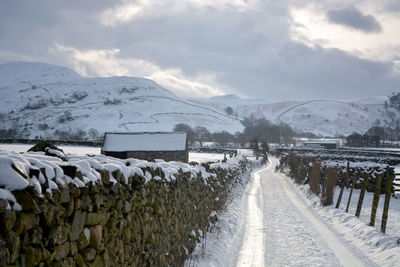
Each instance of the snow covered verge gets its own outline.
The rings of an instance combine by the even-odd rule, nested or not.
[[[339,236],[348,242],[352,246],[363,254],[367,256],[369,260],[380,266],[396,266],[400,260],[400,200],[391,196],[388,214],[386,234],[380,232],[385,198],[385,194],[379,194],[379,202],[376,215],[375,228],[369,225],[372,210],[376,177],[380,175],[387,178],[391,176],[390,166],[369,162],[350,163],[352,167],[345,167],[346,164],[340,161],[328,160],[308,165],[300,162],[304,166],[299,168],[290,167],[290,159],[286,160],[285,157],[280,168],[283,173],[293,179],[286,179],[299,188],[305,197],[307,202],[330,228]],[[332,185],[332,200],[330,204],[326,205],[323,200],[323,192],[320,192],[319,182],[323,180],[326,182],[324,171],[331,168],[338,168],[335,170],[340,170],[340,174],[336,176],[337,180]],[[364,177],[368,177],[367,183],[368,187],[363,197],[360,188],[361,181]],[[355,216],[360,195],[363,199],[363,204],[359,218]],[[343,182],[345,184],[342,196],[341,205],[337,208],[333,205],[337,203],[341,189],[340,186]],[[318,186],[313,185],[312,181],[315,174],[318,176]],[[356,182],[354,192],[351,188],[351,180]],[[383,193],[386,186],[383,180],[381,187]],[[346,212],[347,204],[350,196],[350,199],[348,212]],[[317,165],[316,171],[311,170]]]
[[[186,260],[185,265],[186,267],[195,266],[199,267],[202,266],[206,267],[213,266],[234,266],[239,256],[238,251],[240,250],[245,232],[246,215],[248,196],[251,193],[248,187],[249,183],[254,179],[249,169],[249,173],[242,175],[242,181],[234,186],[228,198],[226,207],[217,214],[218,221],[212,226],[208,232],[204,233],[190,257]],[[263,166],[259,163],[255,169],[259,169]]]
[[[150,162],[133,159],[122,160],[102,155],[69,155],[63,160],[56,156],[48,156],[41,152],[31,152],[21,153],[0,151],[0,226],[0,265],[14,264],[32,266],[41,264],[68,266],[74,262],[83,265],[109,266],[115,263],[123,265],[145,265],[158,266],[183,264],[193,250],[200,237],[210,229],[217,219],[217,215],[225,206],[232,188],[243,181],[243,175],[260,163],[247,160],[241,156],[229,159],[225,162],[205,163],[198,165],[162,161]]]
[[[355,248],[361,251],[364,255],[368,255],[368,259],[380,266],[397,266],[400,261],[400,223],[398,219],[400,218],[400,201],[397,199],[392,199],[389,214],[389,225],[391,230],[395,229],[398,231],[389,231],[385,234],[379,231],[380,222],[379,220],[376,227],[372,227],[368,225],[371,208],[364,207],[363,211],[364,215],[359,218],[354,215],[356,208],[360,190],[353,192],[353,202],[349,213],[345,212],[345,202],[338,210],[332,205],[324,207],[321,203],[319,197],[314,194],[310,193],[309,185],[298,185],[292,180],[290,180],[292,184],[297,185],[305,197],[307,202],[333,231]],[[366,197],[365,201],[372,203],[373,193],[366,193]],[[344,194],[344,198],[347,202],[348,191]],[[384,204],[382,197],[380,203]]]

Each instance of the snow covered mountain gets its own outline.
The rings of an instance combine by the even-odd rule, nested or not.
[[[0,65],[0,130],[13,129],[12,133],[19,137],[34,138],[38,136],[53,138],[61,138],[76,133],[79,129],[85,131],[90,140],[106,131],[171,131],[176,123],[186,123],[192,126],[204,126],[213,132],[226,130],[232,133],[243,130],[240,120],[245,117],[264,118],[276,123],[286,122],[297,131],[308,132],[323,136],[347,135],[355,131],[364,132],[374,125],[393,126],[400,117],[399,112],[395,109],[384,105],[385,99],[372,99],[348,102],[320,100],[271,103],[263,99],[244,99],[234,95],[219,96],[205,99],[188,99],[182,98],[163,88],[153,81],[147,79],[130,77],[86,78],[67,68],[41,63],[11,62]],[[227,107],[231,107],[231,112],[227,112]],[[76,134],[82,135],[82,131]]]
[[[0,65],[0,121],[1,129],[17,129],[17,135],[32,138],[37,136],[54,137],[54,132],[61,136],[81,129],[93,136],[101,134],[106,131],[171,131],[176,123],[186,123],[192,126],[203,126],[212,131],[226,130],[231,132],[240,131],[243,127],[238,119],[210,107],[204,107],[188,100],[179,97],[150,80],[141,78],[123,77],[99,78],[85,78],[67,68],[41,63],[12,62]]]
[[[216,107],[222,111],[229,107],[231,107],[235,116],[239,118],[247,117],[257,119],[264,118],[278,124],[282,122],[289,125],[298,132],[310,132],[320,136],[333,136],[348,135],[354,132],[363,133],[373,126],[384,126],[395,127],[400,124],[400,112],[394,108],[385,104],[385,98],[350,101],[317,100],[305,101],[288,101],[275,103],[271,103],[258,99],[243,99],[233,95],[226,96],[209,98],[210,99],[194,99],[198,103],[210,107]]]

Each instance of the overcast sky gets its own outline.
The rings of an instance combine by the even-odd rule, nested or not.
[[[318,99],[353,99],[389,95],[400,90],[400,0],[331,0],[327,1],[273,0],[171,0],[153,1],[145,0],[133,1],[87,0],[83,1],[43,0],[0,0],[0,62],[15,61],[37,61],[66,66],[87,77],[124,75],[150,78],[181,96],[202,97],[233,93],[243,97],[262,98],[272,101]]]

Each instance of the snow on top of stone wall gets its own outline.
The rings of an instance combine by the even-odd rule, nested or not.
[[[24,165],[17,161],[11,158],[3,157],[5,156],[0,156],[0,167],[1,171],[0,178],[0,186],[4,187],[4,189],[12,191],[15,190],[21,190],[29,186],[29,182],[17,171],[17,169],[21,172],[25,172],[24,167]]]
[[[208,179],[217,176],[212,171],[208,172],[204,166],[200,165],[194,165],[178,162],[166,162],[159,160],[156,162],[150,162],[131,158],[123,160],[103,155],[88,156],[84,155],[68,155],[68,161],[63,161],[56,157],[47,156],[42,152],[27,152],[23,153],[9,152],[0,150],[0,167],[2,171],[0,173],[0,198],[7,200],[9,202],[8,209],[18,209],[19,206],[11,192],[15,190],[23,190],[29,186],[33,188],[39,195],[45,192],[52,194],[52,190],[59,189],[71,183],[79,187],[85,187],[90,183],[103,182],[101,177],[101,172],[105,170],[109,171],[111,183],[128,183],[130,177],[142,177],[146,183],[153,179],[158,180],[163,180],[167,183],[176,180],[175,176],[181,172],[190,174],[190,178],[201,178],[207,185]],[[239,167],[240,161],[246,159],[240,155],[239,157],[229,159],[224,163],[215,163],[210,165],[211,170],[213,169],[222,168],[226,169]],[[77,168],[74,177],[70,177],[65,171],[66,167]],[[165,175],[160,175],[162,171]]]

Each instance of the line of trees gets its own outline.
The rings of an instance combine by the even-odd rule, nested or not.
[[[353,133],[347,137],[347,146],[354,147],[379,147],[381,142],[380,137],[376,135],[370,135],[366,133],[364,134]]]
[[[194,144],[195,142],[199,142],[200,146],[203,146],[203,143],[212,141],[217,143],[221,146],[225,146],[229,143],[235,141],[235,136],[226,131],[211,133],[207,128],[202,126],[198,126],[193,128],[189,125],[184,123],[176,124],[173,130],[175,132],[184,132],[187,134],[187,138],[190,145]]]
[[[399,146],[394,143],[396,141],[400,141],[400,127],[397,127],[394,129],[387,127],[378,126],[374,126],[364,133],[365,134],[354,133],[348,136],[347,137],[347,145],[351,147],[380,147],[384,146],[393,147]]]
[[[230,143],[234,143],[236,146],[247,147],[252,147],[255,151],[264,152],[269,150],[268,143],[278,143],[286,144],[293,143],[293,137],[298,135],[287,125],[282,123],[278,125],[274,124],[267,120],[263,119],[257,119],[245,118],[242,122],[245,128],[243,132],[237,132],[234,134],[224,131],[212,133],[205,127],[199,126],[192,128],[190,125],[183,123],[176,124],[173,131],[178,132],[186,132],[189,144],[193,145],[197,141],[202,147],[204,142],[214,142],[221,146],[225,146]]]
[[[400,93],[394,93],[389,97],[389,101],[385,101],[384,106],[387,113],[391,121],[384,120],[384,123],[379,119],[376,120],[371,128],[367,130],[364,134],[357,133],[353,133],[347,137],[347,145],[351,147],[399,147],[398,142],[394,141],[400,141],[400,119],[396,118],[396,113],[387,109],[391,107],[400,111]]]

